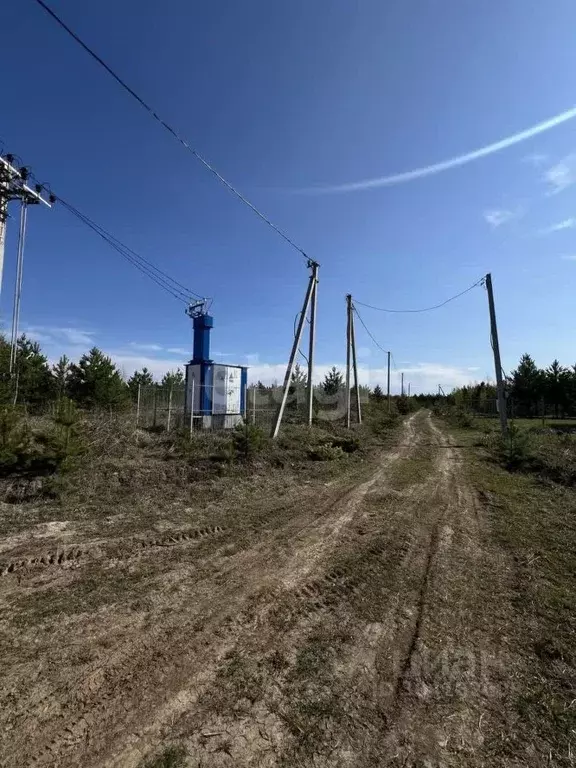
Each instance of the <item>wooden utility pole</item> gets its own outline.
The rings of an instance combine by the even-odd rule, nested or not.
[[[351,345],[352,323],[352,313],[351,309],[352,305],[352,298],[350,294],[346,295],[347,309],[347,321],[346,344],[346,379],[345,384],[346,406],[346,427],[350,429],[351,415],[351,404],[350,381],[350,365]]]
[[[389,350],[387,353],[387,392],[388,410],[389,415],[391,411],[391,400],[390,377],[390,371],[391,353]]]
[[[313,420],[313,402],[314,392],[313,385],[314,357],[316,322],[317,296],[318,274],[318,264],[312,262],[312,272],[311,279],[313,283],[312,293],[310,301],[310,319],[309,342],[308,367],[307,392],[308,424],[310,426]]]
[[[351,302],[350,311],[350,332],[351,338],[352,356],[356,402],[358,423],[362,424],[361,410],[360,395],[358,375],[355,338],[354,321],[354,309]]]
[[[278,435],[288,396],[295,359],[299,347],[305,321],[313,292],[316,286],[318,265],[314,262],[310,261],[308,266],[313,271],[309,278],[309,282],[292,347],[283,385],[283,390],[282,399],[276,417],[272,431],[272,438],[275,439]]]
[[[488,273],[485,278],[485,282],[488,295],[491,335],[491,342],[493,351],[497,388],[497,399],[500,423],[502,434],[507,435],[507,421],[506,402],[504,390],[498,334],[493,291],[491,273]]]

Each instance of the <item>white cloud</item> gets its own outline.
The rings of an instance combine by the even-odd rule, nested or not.
[[[24,331],[29,337],[42,343],[51,344],[68,344],[74,346],[80,346],[90,348],[94,345],[94,332],[74,328],[64,327],[38,326],[25,326]]]
[[[490,209],[483,212],[484,220],[494,229],[519,218],[523,215],[522,209],[518,208],[514,210],[506,209]]]
[[[576,218],[568,218],[561,221],[542,230],[541,229],[541,234],[548,234],[576,227]]]
[[[559,162],[547,170],[544,174],[543,179],[548,187],[548,194],[551,195],[561,192],[575,183],[576,183],[576,154],[573,153],[568,155]]]
[[[424,362],[414,364],[395,370],[391,373],[391,385],[393,393],[399,393],[401,385],[401,373],[404,372],[405,388],[410,382],[412,393],[437,391],[439,383],[447,392],[453,388],[468,384],[476,380],[471,369],[445,365],[440,363],[431,363]],[[249,367],[248,374],[249,383],[261,381],[265,384],[279,383],[283,381],[286,369],[286,364],[260,364]],[[373,368],[363,365],[358,368],[359,380],[362,385],[386,387],[387,371],[386,367],[378,368]],[[332,368],[332,364],[322,364],[315,367],[315,383],[321,382],[328,371]],[[334,363],[343,374],[346,367],[340,363]]]
[[[426,166],[399,173],[348,183],[324,187],[309,188],[300,192],[309,193],[335,193],[369,189],[403,183],[433,175],[451,169],[463,166],[469,163],[501,151],[556,127],[563,123],[576,118],[576,106],[549,119],[505,138],[464,154]]]
[[[145,351],[160,351],[163,349],[160,345],[153,343],[144,343],[130,342],[129,346],[135,349]]]
[[[179,346],[174,348],[167,348],[166,351],[171,354],[182,356],[187,356],[185,357],[189,358],[193,355],[190,349],[180,348]]]
[[[110,357],[126,378],[130,377],[136,370],[140,370],[145,367],[152,373],[155,379],[161,379],[166,372],[173,370],[179,367],[184,371],[184,365],[169,358],[158,358],[142,355],[127,354],[123,352],[112,351],[108,349],[103,349],[104,353]]]
[[[563,255],[561,258],[565,260],[576,261],[576,254],[566,254],[568,255]]]

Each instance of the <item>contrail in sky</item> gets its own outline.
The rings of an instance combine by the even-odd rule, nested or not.
[[[464,154],[431,165],[392,175],[384,176],[331,186],[323,186],[308,188],[301,191],[311,193],[337,193],[364,190],[404,183],[440,173],[447,170],[464,165],[508,148],[556,127],[566,122],[576,118],[576,106],[547,120],[499,141]]]

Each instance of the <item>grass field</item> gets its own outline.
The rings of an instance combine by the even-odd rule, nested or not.
[[[549,752],[549,759],[541,765],[573,766],[576,725],[576,491],[574,487],[574,436],[535,436],[536,443],[531,450],[546,457],[546,463],[530,464],[511,472],[500,465],[487,447],[483,431],[474,428],[453,430],[466,455],[468,476],[484,501],[493,536],[510,555],[514,565],[513,574],[514,608],[517,621],[515,636],[520,644],[518,649],[527,661],[520,691],[516,692],[515,709],[523,727],[512,729],[508,735],[508,747],[514,753],[522,739],[530,740],[535,751]],[[564,472],[555,474],[566,482],[550,481],[546,466],[564,464]],[[534,426],[533,420],[515,420],[520,429]]]

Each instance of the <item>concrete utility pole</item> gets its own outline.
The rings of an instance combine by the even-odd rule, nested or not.
[[[27,202],[24,198],[21,202],[20,221],[17,250],[17,268],[14,295],[12,324],[11,337],[11,349],[9,369],[10,377],[14,372],[16,363],[21,301],[23,274],[23,263],[27,216]]]
[[[491,341],[494,357],[495,370],[497,386],[497,399],[501,430],[505,436],[507,433],[507,422],[506,401],[505,397],[500,354],[497,325],[494,300],[491,273],[488,273],[485,278],[485,282],[488,295],[491,335]]]
[[[354,382],[356,398],[357,415],[358,423],[362,424],[361,407],[358,374],[355,338],[354,321],[354,309],[351,302],[350,313],[350,327],[351,337],[352,355],[354,378]]]
[[[401,395],[403,398],[404,394],[404,372],[401,372]]]
[[[409,381],[408,386],[408,397],[412,396],[411,395],[411,384]]]
[[[43,190],[40,184],[33,189],[27,184],[29,172],[27,168],[16,168],[14,155],[8,154],[4,156],[0,155],[0,294],[2,288],[8,209],[8,203],[15,200],[28,204],[43,204],[50,208],[55,201],[54,195],[49,195],[47,200],[43,195]]]
[[[283,385],[283,390],[282,399],[276,417],[271,436],[274,440],[278,435],[288,396],[295,358],[299,347],[304,325],[317,279],[317,271],[318,265],[316,262],[310,261],[307,266],[312,270],[309,281],[297,328],[292,347]],[[309,371],[309,381],[310,379],[310,369]]]
[[[313,420],[313,399],[314,395],[313,382],[316,321],[317,297],[318,275],[318,264],[312,262],[312,275],[313,285],[312,294],[310,302],[310,319],[309,342],[308,367],[307,392],[308,424],[310,426]]]
[[[390,373],[391,353],[389,350],[387,353],[387,393],[388,411],[389,415],[391,411],[391,400],[390,377]]]
[[[347,321],[346,344],[346,379],[345,384],[346,406],[346,427],[350,429],[351,415],[351,403],[350,380],[350,364],[351,346],[352,324],[352,298],[350,294],[346,295],[347,309]]]
[[[23,278],[23,262],[26,231],[28,205],[41,203],[50,208],[55,201],[55,197],[51,194],[45,199],[42,185],[36,184],[33,190],[28,184],[29,171],[26,167],[16,168],[13,154],[4,156],[0,155],[0,295],[2,289],[8,209],[8,203],[12,201],[19,201],[21,205],[19,230],[17,250],[17,262],[12,319],[9,371],[10,376],[13,381],[13,401],[15,406],[18,398],[18,374],[17,361],[19,324]]]

